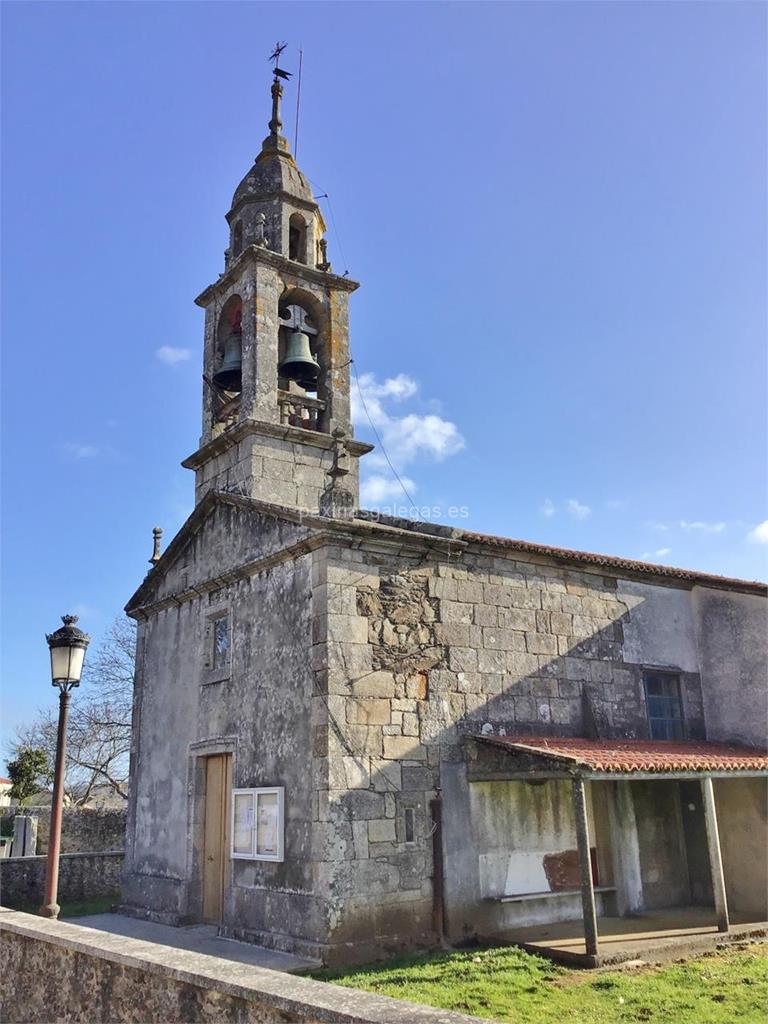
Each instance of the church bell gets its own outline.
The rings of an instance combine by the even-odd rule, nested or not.
[[[319,365],[311,353],[309,336],[302,331],[294,330],[288,337],[286,346],[285,355],[278,368],[280,376],[293,380],[301,386],[312,388],[316,385],[320,369]]]
[[[225,342],[223,359],[220,367],[213,377],[214,384],[221,389],[232,392],[240,392],[242,388],[241,374],[242,370],[242,337],[241,332],[233,330],[228,336]]]

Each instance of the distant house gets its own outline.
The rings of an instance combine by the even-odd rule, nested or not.
[[[0,807],[6,807],[11,806],[12,800],[10,795],[10,791],[12,787],[12,784],[10,779],[4,777],[0,777]]]

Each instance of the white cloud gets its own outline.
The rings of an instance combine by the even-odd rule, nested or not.
[[[85,444],[73,442],[65,442],[63,446],[65,452],[74,458],[79,459],[90,459],[98,457],[101,451],[98,445],[90,444]]]
[[[624,507],[625,503],[622,499],[610,499],[605,502],[605,508],[613,511],[621,509]]]
[[[100,444],[89,442],[81,442],[65,441],[58,447],[69,460],[89,461],[99,459],[120,460],[119,454],[111,444]]]
[[[768,544],[768,519],[766,519],[751,530],[748,535],[748,540],[755,543],[764,544]]]
[[[376,474],[365,478],[361,484],[360,493],[361,503],[375,506],[387,502],[402,502],[407,499],[399,482],[393,476],[387,477]],[[409,477],[401,477],[403,486],[411,495],[416,489],[416,484]]]
[[[418,384],[408,375],[402,373],[393,378],[388,378],[382,383],[377,383],[373,374],[363,374],[360,380],[361,388],[366,392],[366,399],[368,394],[383,398],[390,397],[398,401],[412,397],[418,392]]]
[[[668,556],[671,552],[671,548],[665,547],[652,552],[645,552],[640,556],[642,560],[648,560],[654,558],[662,558]]]
[[[190,359],[192,354],[191,349],[163,345],[155,351],[155,356],[162,362],[168,365],[173,366]]]
[[[691,532],[706,533],[719,533],[724,531],[726,527],[726,522],[719,522],[692,521],[680,520],[679,525],[681,529]]]
[[[572,498],[568,500],[567,505],[568,512],[575,518],[579,520],[583,520],[587,518],[591,515],[591,508],[587,505],[581,503],[576,499]]]
[[[550,498],[545,498],[540,509],[541,512],[545,517],[550,518],[554,516],[556,512],[556,507]]]
[[[374,503],[403,496],[401,486],[394,477],[390,480],[391,471],[383,447],[397,472],[421,458],[439,462],[464,449],[465,442],[455,423],[433,412],[423,414],[406,411],[398,415],[392,408],[418,395],[418,383],[407,375],[402,373],[379,382],[372,373],[361,374],[352,389],[352,417],[355,424],[364,428],[372,422],[381,440],[381,445],[365,460],[364,467],[375,472],[362,482],[361,501]],[[405,488],[410,491],[415,487],[413,481],[404,479]]]
[[[415,395],[418,390],[418,385],[413,379],[403,373],[379,383],[372,373],[364,373],[355,380],[352,390],[352,415],[354,423],[362,425],[367,424],[368,416],[377,428],[386,425],[391,418],[384,408],[383,400],[390,399],[396,402],[400,402]]]
[[[89,620],[100,617],[101,613],[98,609],[85,603],[76,603],[71,609],[71,613],[75,615],[80,619]]]
[[[398,469],[413,461],[422,454],[439,462],[463,449],[464,441],[455,424],[434,414],[420,415],[411,413],[401,417],[389,417],[383,430],[379,426],[379,432],[389,457]],[[371,457],[371,463],[382,465],[386,462],[383,452],[375,452]]]

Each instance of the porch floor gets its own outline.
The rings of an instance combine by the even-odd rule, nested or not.
[[[518,945],[561,962],[584,966],[600,966],[637,959],[652,961],[664,960],[713,948],[720,944],[768,936],[768,921],[755,922],[742,915],[732,913],[729,933],[718,932],[713,908],[689,906],[647,912],[631,917],[599,917],[598,922],[599,955],[593,957],[586,954],[581,919],[512,929],[495,935],[496,940]]]
[[[303,973],[317,968],[320,962],[251,944],[218,937],[216,926],[202,924],[189,926],[175,927],[134,918],[115,913],[102,914],[61,919],[67,924],[81,926],[135,939],[157,945],[198,953],[252,966],[290,973]]]

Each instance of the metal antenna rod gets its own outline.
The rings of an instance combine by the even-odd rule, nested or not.
[[[301,80],[302,76],[303,50],[300,46],[299,51],[299,65],[297,85],[296,115],[295,122],[295,130],[294,157],[297,157],[298,153],[299,114],[300,114]]]

